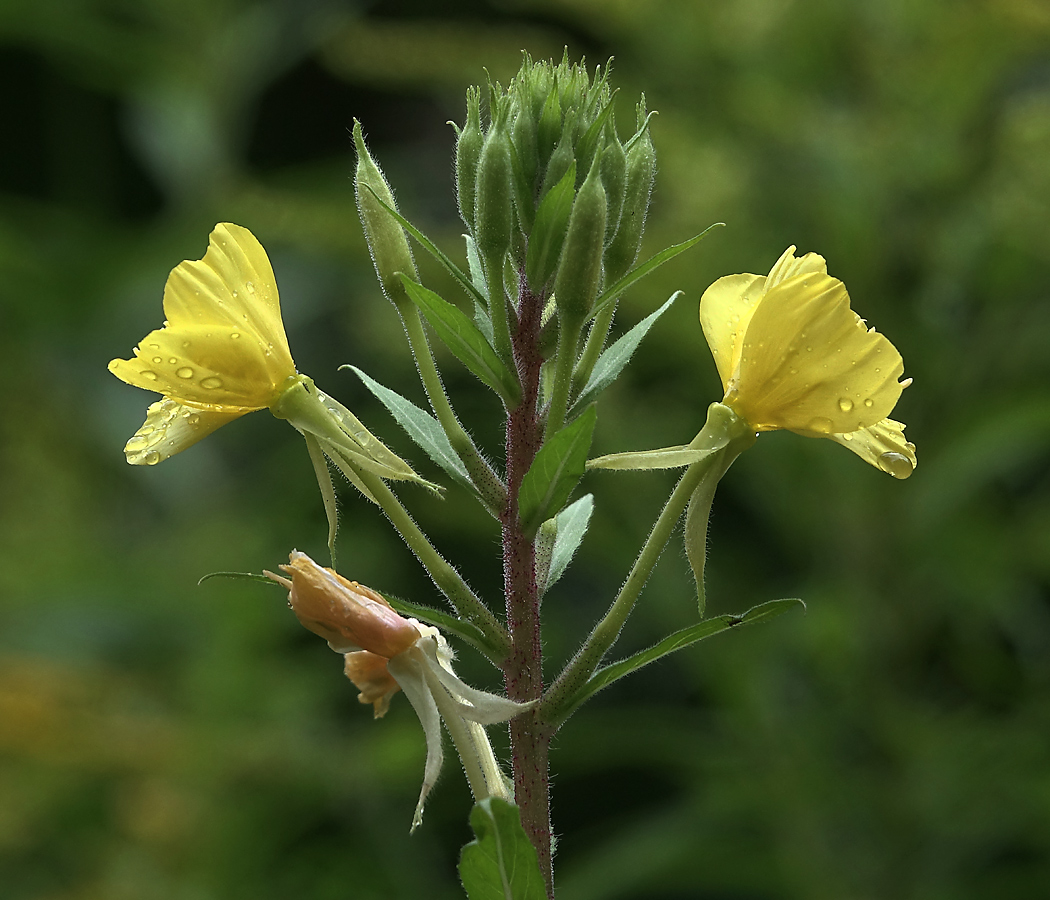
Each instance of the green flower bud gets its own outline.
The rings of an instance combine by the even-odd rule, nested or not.
[[[468,228],[472,230],[474,225],[476,179],[479,159],[484,141],[480,119],[480,92],[475,86],[467,89],[467,118],[464,127],[458,134],[456,149],[456,174],[457,200],[461,216]]]
[[[537,144],[539,161],[541,166],[547,165],[559,139],[562,131],[562,112],[557,85],[552,85],[542,109],[537,129]]]
[[[478,163],[474,236],[481,257],[487,268],[490,263],[501,265],[510,245],[513,222],[511,146],[506,127],[506,103],[494,112],[494,120],[485,138]],[[492,274],[487,271],[486,276],[493,282]],[[493,288],[500,284],[499,280],[494,280]],[[497,279],[502,274],[497,269]]]
[[[626,171],[627,165],[625,151],[615,132],[615,125],[611,123],[610,128],[612,135],[603,152],[600,167],[601,179],[606,192],[608,206],[606,232],[606,244],[610,242],[618,229],[626,191]]]
[[[605,253],[605,263],[610,281],[617,281],[631,268],[638,256],[656,168],[655,152],[649,131],[649,117],[645,116],[644,97],[638,107],[639,130],[629,143],[626,152],[626,183],[621,217],[617,231]]]
[[[560,318],[563,323],[581,323],[590,312],[599,289],[607,210],[606,194],[599,176],[598,160],[595,161],[574,202],[555,283],[555,296]]]
[[[556,185],[560,182],[576,158],[573,144],[574,116],[570,114],[565,123],[558,145],[547,164],[540,193],[540,201]],[[580,171],[579,165],[576,171]]]
[[[355,191],[358,209],[365,236],[378,277],[385,294],[399,309],[413,306],[397,273],[403,273],[413,279],[417,278],[414,260],[403,228],[382,204],[396,210],[396,204],[390,188],[381,171],[369,153],[364,141],[360,122],[354,119],[353,136],[358,155],[355,176]]]
[[[535,190],[539,161],[537,146],[536,124],[529,109],[519,106],[512,128],[512,162],[517,212],[522,233],[528,235],[531,231],[535,213]]]

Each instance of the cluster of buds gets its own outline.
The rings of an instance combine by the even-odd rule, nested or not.
[[[655,169],[655,158],[643,101],[638,106],[637,132],[624,145],[617,133],[607,69],[590,76],[585,66],[546,62],[534,63],[528,57],[505,91],[497,84],[490,89],[488,129],[482,130],[480,91],[468,91],[466,124],[457,133],[456,170],[459,210],[476,246],[486,276],[491,304],[503,281],[504,265],[509,256],[516,272],[526,274],[528,289],[534,295],[556,295],[559,315],[582,319],[589,313],[603,277],[616,281],[630,268],[637,256]]]
[[[318,565],[304,553],[293,551],[288,564],[280,567],[287,577],[268,572],[264,574],[289,589],[289,605],[303,626],[327,640],[331,649],[344,656],[344,672],[360,691],[359,702],[372,705],[376,719],[385,716],[393,696],[403,690],[420,720],[426,737],[427,751],[424,780],[413,820],[412,830],[421,823],[424,803],[439,774],[443,759],[441,721],[452,737],[477,802],[493,795],[511,802],[512,790],[496,759],[483,726],[507,720],[531,707],[466,685],[452,669],[453,651],[437,629],[398,614],[380,593]]]

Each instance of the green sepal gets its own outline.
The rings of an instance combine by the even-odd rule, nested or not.
[[[225,571],[219,571],[206,574],[199,579],[197,585],[200,586],[205,582],[215,578],[228,578],[242,580],[247,580],[279,587],[283,588],[284,586],[270,578],[264,575],[257,573],[252,573]]]
[[[408,601],[384,591],[378,591],[395,610],[400,613],[430,624],[458,637],[476,649],[497,666],[502,662],[506,654],[491,643],[481,628],[471,622],[462,619],[452,614],[424,605]]]
[[[586,534],[594,506],[592,494],[586,494],[560,512],[555,519],[556,525],[556,535],[549,566],[541,593],[557,582],[568,566]]]
[[[607,455],[586,461],[587,470],[599,469],[623,471],[641,471],[678,468],[686,467],[711,455],[715,450],[693,448],[688,445],[679,445],[654,450],[626,452]]]
[[[617,301],[622,294],[635,283],[669,260],[694,246],[716,227],[723,227],[725,223],[718,222],[710,226],[701,233],[686,241],[667,248],[651,257],[643,263],[637,266],[612,285],[606,288],[596,300],[588,318],[592,319],[605,307]]]
[[[742,625],[755,624],[778,616],[799,605],[805,610],[805,604],[800,598],[786,598],[767,602],[754,607],[740,615],[726,614],[710,618],[675,632],[656,644],[625,659],[598,669],[562,707],[551,712],[551,724],[559,724],[569,717],[579,706],[595,694],[619,679],[669,654],[712,636]]]
[[[519,516],[523,531],[528,536],[533,536],[540,524],[561,508],[585,471],[587,454],[590,447],[597,414],[593,405],[573,422],[561,429],[543,444],[522,481],[518,496]]]
[[[574,160],[563,177],[545,196],[537,209],[534,223],[528,243],[526,261],[526,276],[530,287],[535,293],[539,293],[553,274],[558,264],[566,234],[575,196],[576,165]]]
[[[326,458],[316,437],[307,433],[303,433],[322,497],[327,519],[329,524],[328,543],[330,554],[331,565],[334,569],[336,565],[335,544],[338,526],[338,511],[334,487]]]
[[[522,827],[518,807],[497,797],[489,797],[475,804],[470,816],[470,823],[476,839],[463,847],[458,868],[460,878],[469,900],[547,900],[545,881],[540,869],[536,851]]]
[[[583,409],[598,397],[619,376],[630,360],[638,346],[658,318],[668,309],[683,292],[679,291],[674,294],[658,309],[638,323],[602,353],[596,363],[586,384],[567,415],[567,419],[571,421],[579,410]]]
[[[403,281],[410,298],[420,309],[440,338],[458,359],[474,374],[501,397],[508,408],[513,408],[520,399],[520,385],[480,330],[462,311],[433,292],[404,276]]]

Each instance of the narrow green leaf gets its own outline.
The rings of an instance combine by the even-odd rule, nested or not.
[[[678,291],[657,310],[642,320],[603,352],[595,364],[588,381],[575,402],[567,417],[570,421],[577,413],[588,405],[617,378],[628,363],[642,340],[655,322],[675,301],[684,292]]]
[[[316,437],[311,434],[303,432],[311,461],[322,497],[329,526],[328,543],[332,568],[336,566],[336,556],[335,545],[338,523],[338,512],[336,498],[333,484],[327,461]]]
[[[452,614],[424,605],[408,601],[383,591],[378,591],[397,612],[410,616],[437,627],[460,638],[475,648],[498,666],[503,660],[498,648],[492,646],[481,629],[472,623],[461,619]]]
[[[716,488],[728,465],[725,451],[718,451],[694,490],[687,508],[684,529],[684,544],[687,557],[694,575],[697,592],[698,611],[702,620],[706,607],[706,593],[704,577],[706,563],[708,526]]]
[[[421,447],[435,463],[439,466],[455,481],[472,492],[476,492],[465,467],[453,449],[443,429],[435,418],[399,394],[377,382],[360,369],[352,365],[340,366],[352,370],[376,398],[380,400],[413,441]]]
[[[597,298],[588,318],[593,319],[603,308],[616,301],[632,285],[666,262],[695,245],[716,227],[724,226],[724,223],[715,223],[707,228],[704,232],[684,242],[667,248],[633,269],[617,282],[608,288]]]
[[[754,624],[779,616],[797,605],[805,609],[805,604],[799,597],[771,601],[758,605],[739,615],[728,614],[710,618],[673,633],[652,647],[596,671],[572,698],[557,718],[564,719],[589,698],[615,681],[671,653],[741,625]]]
[[[487,296],[487,289],[484,273],[475,242],[470,235],[464,235],[467,247],[467,256],[471,279],[482,295]],[[494,332],[491,319],[484,304],[475,298],[473,301],[474,305],[474,320],[479,329],[486,338],[490,345],[494,345]]]
[[[470,816],[470,824],[477,838],[463,847],[459,864],[459,874],[469,900],[547,900],[545,882],[539,867],[537,855],[521,824],[518,808],[513,804],[495,797],[489,797],[475,805]]]
[[[597,410],[592,406],[573,422],[554,434],[540,449],[523,479],[519,494],[519,518],[526,535],[533,535],[541,523],[564,504],[572,490],[584,474],[587,454],[591,443]]]
[[[464,288],[470,296],[482,303],[486,302],[485,297],[477,288],[468,276],[442,251],[435,244],[398,212],[382,200],[370,186],[364,185],[375,195],[376,199],[405,229],[418,242],[442,264],[446,269]]]
[[[585,536],[594,507],[592,494],[586,494],[560,512],[556,518],[557,532],[545,585],[546,590],[561,577]]]
[[[714,450],[691,448],[685,445],[676,446],[647,451],[627,452],[608,455],[589,460],[586,465],[587,470],[596,469],[623,470],[647,470],[677,468],[688,466],[710,455]]]
[[[566,233],[575,195],[576,164],[574,159],[562,179],[544,196],[537,210],[535,221],[529,237],[526,258],[526,276],[529,284],[534,291],[540,291],[550,278],[557,266]]]
[[[438,335],[460,361],[474,374],[501,397],[507,405],[513,407],[520,397],[520,387],[515,376],[511,373],[481,332],[464,313],[432,291],[423,287],[402,274],[401,278],[411,299],[416,303]]]
[[[220,571],[207,574],[201,577],[198,582],[198,587],[205,582],[214,578],[227,578],[254,581],[283,588],[284,586],[262,574],[226,571]]]

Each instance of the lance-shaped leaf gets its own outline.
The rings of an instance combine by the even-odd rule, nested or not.
[[[459,864],[459,874],[469,900],[546,900],[547,895],[544,878],[540,870],[537,855],[521,824],[518,808],[513,804],[495,797],[489,797],[476,804],[470,815],[470,824],[477,838],[463,847]]]
[[[704,232],[684,242],[667,248],[634,268],[618,281],[603,291],[596,300],[588,318],[593,319],[603,308],[616,301],[628,288],[663,264],[696,244],[702,239],[713,229],[724,225],[724,223],[715,223],[707,228]]]
[[[694,575],[696,585],[699,616],[703,618],[706,606],[706,594],[704,578],[707,550],[707,538],[710,515],[715,491],[720,480],[732,462],[732,458],[727,459],[726,452],[720,449],[712,458],[706,471],[693,492],[688,505],[684,529],[685,551]]]
[[[596,420],[596,409],[592,406],[574,421],[557,432],[540,449],[523,479],[518,497],[519,517],[524,533],[531,536],[543,521],[560,509],[583,474]]]
[[[548,571],[543,589],[548,589],[561,577],[585,536],[594,507],[592,494],[586,494],[564,509],[556,517],[557,531]]]
[[[553,274],[559,260],[564,242],[575,195],[576,164],[574,159],[564,176],[544,197],[537,210],[535,222],[529,237],[526,258],[526,276],[532,291],[540,291]]]
[[[334,487],[326,458],[316,438],[312,434],[304,433],[309,455],[322,496],[324,506],[329,526],[328,543],[332,568],[336,566],[335,544],[338,525],[338,513]]]
[[[659,317],[665,312],[683,292],[679,291],[674,294],[657,310],[642,320],[603,352],[595,364],[588,381],[575,402],[567,417],[570,421],[581,410],[588,405],[617,378],[628,363],[642,340]]]
[[[351,369],[376,398],[380,400],[413,441],[422,448],[435,463],[439,466],[455,481],[472,492],[476,492],[465,467],[453,448],[439,422],[431,415],[396,392],[382,385],[352,364],[341,367]]]
[[[472,281],[483,296],[487,296],[487,289],[484,273],[475,242],[470,235],[463,235],[466,241],[468,262]],[[494,344],[494,333],[491,319],[483,302],[474,297],[474,320],[479,329],[486,338],[490,345]]]
[[[442,251],[435,244],[398,212],[381,199],[370,186],[366,185],[378,201],[405,229],[419,243],[462,285],[468,294],[481,303],[485,303],[485,297],[472,282],[470,278]]]
[[[710,618],[675,632],[652,647],[637,653],[625,659],[598,669],[566,703],[561,709],[553,711],[552,716],[556,722],[562,721],[584,702],[592,696],[615,681],[671,653],[741,625],[753,624],[771,619],[797,606],[805,608],[805,604],[799,597],[771,601],[758,605],[739,615],[726,614]]]
[[[432,291],[423,287],[402,274],[401,278],[411,299],[416,303],[438,335],[460,361],[474,374],[501,397],[507,405],[513,407],[520,399],[520,387],[516,378],[503,362],[478,328],[464,313]]]
[[[586,465],[586,469],[633,470],[648,470],[678,468],[685,467],[701,460],[715,452],[708,449],[691,448],[687,445],[679,445],[660,449],[612,454],[589,460]]]

